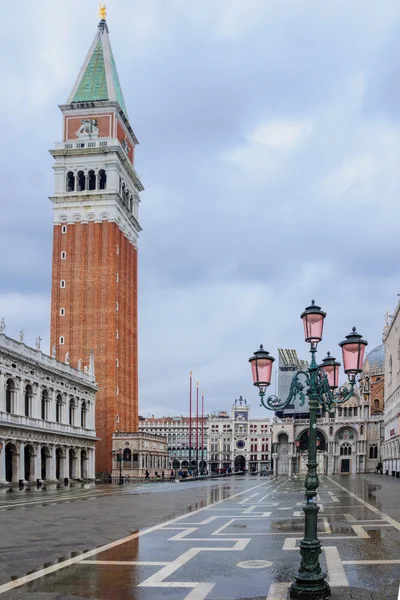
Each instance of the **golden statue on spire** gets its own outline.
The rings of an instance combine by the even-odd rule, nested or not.
[[[100,4],[99,13],[99,18],[102,20],[106,20],[107,13],[106,10],[106,5],[104,4]]]

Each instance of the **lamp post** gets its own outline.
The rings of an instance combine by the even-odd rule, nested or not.
[[[304,405],[307,394],[309,402],[310,423],[309,430],[307,471],[305,482],[305,493],[306,503],[303,508],[305,515],[305,524],[304,537],[300,544],[301,564],[289,591],[289,600],[327,600],[331,598],[330,588],[326,580],[326,574],[321,569],[319,558],[321,551],[321,543],[317,536],[317,520],[319,507],[316,503],[317,490],[319,483],[317,472],[317,413],[319,406],[330,412],[335,405],[348,401],[353,396],[357,373],[361,373],[366,343],[354,328],[339,345],[342,349],[344,370],[348,377],[348,384],[338,387],[338,380],[340,363],[328,354],[319,366],[316,361],[317,344],[322,340],[323,325],[326,314],[313,300],[311,305],[306,308],[301,315],[304,324],[305,340],[310,344],[311,360],[309,368],[305,371],[298,371],[293,377],[287,400],[280,400],[275,394],[265,398],[266,390],[271,381],[272,366],[275,359],[261,346],[249,360],[251,364],[254,385],[258,387],[261,403],[265,408],[276,411],[284,409],[298,396],[300,400],[300,406]]]
[[[117,460],[119,463],[119,485],[121,485],[123,484],[122,471],[122,465],[123,455],[120,451],[117,455]]]

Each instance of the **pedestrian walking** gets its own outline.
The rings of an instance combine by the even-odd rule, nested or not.
[[[163,469],[162,474],[162,478],[164,481],[165,474]]]
[[[159,472],[155,471],[155,478],[158,478],[158,473]]]
[[[175,471],[171,470],[170,478],[173,479],[174,477],[174,472]]]
[[[145,477],[146,478],[144,479],[149,480],[149,472],[146,468]]]

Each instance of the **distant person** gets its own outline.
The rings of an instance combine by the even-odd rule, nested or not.
[[[171,470],[170,478],[173,479],[174,477],[174,472],[175,471]]]
[[[164,469],[162,472],[162,478],[164,481],[165,476]]]
[[[158,478],[158,473],[159,472],[155,471],[155,478]]]
[[[146,468],[145,477],[146,478],[144,479],[149,480],[149,472]]]

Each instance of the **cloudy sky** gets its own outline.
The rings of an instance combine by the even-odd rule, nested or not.
[[[373,347],[380,342],[385,310],[394,311],[399,290],[400,168],[400,5],[398,1],[352,0],[201,0],[108,0],[109,31],[131,123],[141,145],[136,150],[136,167],[147,190],[142,194],[140,256],[140,413],[157,415],[187,412],[189,369],[205,390],[207,410],[228,409],[239,394],[246,396],[257,415],[262,415],[251,380],[248,358],[261,342],[276,357],[278,347],[295,348],[303,359],[307,357],[299,314],[313,297],[328,313],[321,353],[331,350],[339,358],[338,344],[355,324]],[[98,2],[94,0],[14,0],[3,7],[0,46],[3,85],[0,97],[2,120],[0,251],[0,315],[6,319],[8,336],[16,337],[23,326],[28,344],[40,333],[48,350],[52,230],[52,207],[48,197],[53,191],[52,159],[47,150],[61,139],[61,116],[57,105],[65,102],[96,31]]]

